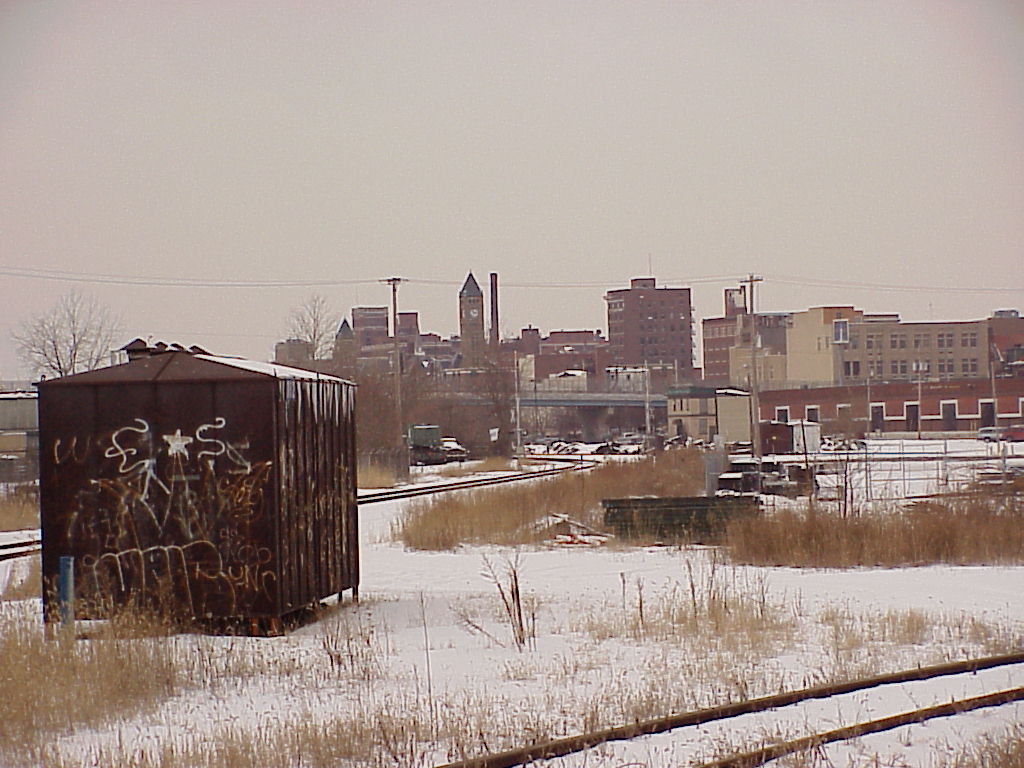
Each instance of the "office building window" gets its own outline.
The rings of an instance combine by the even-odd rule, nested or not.
[[[833,343],[840,344],[849,342],[849,321],[845,319],[837,319],[833,321]]]

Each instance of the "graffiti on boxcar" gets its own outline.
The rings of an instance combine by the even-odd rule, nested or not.
[[[79,450],[78,443],[78,436],[73,436],[66,447],[61,439],[55,440],[53,451],[55,464],[60,465],[66,463],[84,463],[89,454],[89,450],[91,445],[91,438],[87,437],[84,441],[85,447]]]
[[[266,539],[252,535],[265,503],[264,491],[272,464],[268,461],[253,463],[246,458],[249,441],[225,439],[226,419],[219,417],[190,431],[178,427],[157,432],[141,417],[112,431],[108,442],[97,447],[103,459],[98,477],[88,477],[78,492],[68,518],[67,536],[81,556],[83,587],[95,590],[97,595],[151,594],[160,591],[177,596],[195,615],[236,613],[248,607],[240,602],[271,598],[276,577],[271,550],[253,543]],[[56,465],[85,460],[74,437],[62,448],[59,440],[53,445]]]

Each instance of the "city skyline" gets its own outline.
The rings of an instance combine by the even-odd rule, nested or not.
[[[458,338],[458,289],[466,279],[452,280],[402,278],[403,289],[400,293],[399,313],[415,313],[419,318],[422,334],[437,333],[443,338]],[[282,319],[280,334],[251,334],[211,331],[183,335],[153,333],[147,334],[135,333],[127,323],[121,329],[125,344],[137,337],[151,343],[196,344],[216,353],[270,361],[274,356],[274,345],[292,337],[287,327],[289,321],[286,316]],[[527,317],[513,328],[502,313],[500,325],[502,340],[515,340],[525,328],[536,328],[544,334],[560,331],[593,330],[609,335],[606,296],[608,292],[628,288],[631,281],[650,276],[634,275],[622,284],[600,287],[596,284],[538,286],[500,282],[502,311],[510,305],[505,290],[512,292],[542,290],[547,293],[572,292],[590,294],[589,300],[601,313],[596,323],[573,322],[572,310],[563,310],[567,322],[547,328]],[[691,284],[684,280],[665,281],[654,275],[658,288],[690,288],[694,295],[703,295],[706,309],[702,310],[694,303],[693,310],[694,344],[693,353],[695,367],[701,368],[703,348],[700,329],[702,319],[723,317],[725,292],[735,289],[746,277],[739,276],[731,282],[727,277],[705,279]],[[385,308],[390,319],[390,290],[385,286],[374,299],[342,308],[330,303],[331,287],[312,283],[301,297],[304,301],[316,293],[325,297],[338,325],[345,321],[352,322],[353,310],[372,308]],[[414,304],[416,288],[425,288],[431,292],[448,292],[450,301],[448,322],[434,325],[423,317],[444,316],[444,310],[432,312]],[[861,311],[866,308],[852,301],[819,302],[804,306],[765,306],[765,283],[772,284],[770,277],[758,283],[757,313],[782,314],[829,306],[851,306]],[[897,307],[888,305],[884,313],[898,315],[902,322],[954,322],[984,320],[1000,309],[1024,310],[1021,306],[1000,304],[977,316],[909,317]],[[91,284],[77,275],[67,290],[75,290],[86,296],[96,295],[85,287]],[[878,291],[876,287],[866,288],[820,286],[822,292],[857,293],[863,290]],[[146,280],[140,276],[107,276],[100,283],[113,279],[117,285],[123,280]],[[237,280],[241,290],[263,291],[272,289]],[[485,328],[490,331],[489,297],[485,296]],[[387,280],[383,278],[360,283],[365,290]],[[901,293],[893,285],[881,289],[884,295]],[[0,371],[0,380],[18,380],[22,375],[6,376]],[[582,316],[594,316],[593,306],[587,306]],[[263,353],[247,353],[239,350],[265,348]],[[107,306],[116,315],[118,306]],[[286,309],[295,310],[298,305]]]

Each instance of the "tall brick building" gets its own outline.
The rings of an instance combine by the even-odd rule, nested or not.
[[[693,378],[692,306],[690,288],[657,288],[655,278],[633,278],[628,289],[609,290],[606,295],[608,322],[608,337],[612,362],[618,365],[668,364],[677,367],[681,381]]]
[[[352,327],[356,340],[357,346],[361,349],[366,347],[387,344],[390,338],[389,323],[389,310],[387,306],[375,306],[373,307],[355,307],[351,310],[352,320]]]
[[[722,317],[711,317],[702,319],[703,381],[716,384],[745,384],[747,375],[735,376],[733,370],[734,348],[739,347],[748,350],[752,342],[751,329],[752,323],[760,342],[761,355],[786,355],[786,330],[790,321],[791,313],[757,313],[751,316],[747,303],[746,285],[735,288],[727,288],[724,293],[725,313]]]

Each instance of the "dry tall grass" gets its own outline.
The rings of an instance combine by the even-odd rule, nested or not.
[[[362,488],[372,489],[381,488],[390,488],[395,486],[396,482],[396,477],[394,472],[391,468],[375,464],[360,465],[357,474],[358,487]]]
[[[0,579],[0,601],[13,601],[37,598],[42,594],[41,567],[41,560],[38,555],[21,559],[16,563],[7,564],[8,571],[6,580]]]
[[[40,528],[38,490],[35,486],[23,485],[12,486],[9,490],[0,490],[0,531],[8,531]]]
[[[687,571],[676,589],[623,580],[623,593],[605,604],[579,604],[579,611],[544,612],[543,627],[555,630],[564,652],[503,654],[507,678],[531,684],[429,687],[401,654],[392,660],[394,631],[365,605],[332,613],[317,633],[319,642],[296,645],[286,639],[222,638],[163,636],[126,639],[130,625],[88,641],[43,644],[36,630],[0,622],[4,665],[26,669],[19,678],[0,677],[0,683],[21,697],[1,703],[0,764],[13,767],[111,765],[139,768],[301,768],[353,765],[375,768],[419,768],[574,732],[596,729],[798,687],[778,656],[806,626],[799,603],[779,604],[743,570],[714,563]],[[836,614],[830,618],[867,637],[875,623],[892,625],[893,642],[914,642],[921,633],[922,617],[855,617]],[[848,677],[845,667],[808,670],[803,686]],[[915,650],[914,663],[934,663],[936,650]],[[503,619],[478,617],[494,635]],[[875,674],[893,666],[889,656],[878,658]],[[965,643],[955,640],[940,646],[959,654]],[[272,712],[249,703],[275,700]],[[32,684],[34,692],[8,687],[15,682]],[[445,653],[448,640],[432,646],[434,653]],[[8,709],[20,714],[6,722]],[[494,598],[477,598],[494,607]]]
[[[928,765],[934,768],[1024,768],[1024,726],[1017,725],[996,734],[983,736],[962,748],[952,755],[935,755]],[[807,751],[784,757],[777,761],[779,768],[834,768],[838,764],[829,757],[825,747],[816,747]],[[901,766],[907,764],[900,758],[889,759],[878,755],[862,754],[857,765],[870,766]]]
[[[589,471],[568,472],[552,478],[444,495],[410,503],[395,527],[394,535],[412,549],[449,550],[463,544],[520,544],[537,542],[543,538],[543,532],[536,530],[536,523],[548,515],[564,514],[593,526],[601,525],[600,499],[644,494],[665,495],[691,495],[703,488],[703,467],[699,453],[692,451],[672,451],[637,460],[609,462]]]
[[[862,566],[893,567],[935,564],[1024,564],[1024,501],[1020,498],[988,493],[948,502],[921,504],[909,510],[885,514],[851,517],[811,510],[807,512],[784,511],[775,515],[738,521],[729,526],[725,543],[734,562],[755,565],[828,568],[845,568]]]
[[[569,619],[569,629],[585,633],[597,641],[625,638],[646,642],[686,643],[706,653],[712,644],[719,649],[767,649],[792,636],[798,617],[793,606],[771,600],[764,574],[742,574],[734,568],[724,566],[714,555],[708,565],[694,569],[687,560],[685,580],[669,584],[647,585],[640,579],[631,581],[621,574],[621,600],[619,605],[608,604],[581,612]]]
[[[446,477],[461,477],[480,472],[493,472],[508,471],[514,469],[514,460],[504,457],[490,457],[469,463],[460,463],[445,465],[441,467],[438,473]]]
[[[1024,725],[1018,724],[996,734],[984,736],[962,750],[954,757],[938,764],[940,768],[1024,768]]]
[[[150,708],[174,694],[181,685],[181,674],[166,644],[155,641],[125,640],[123,635],[151,631],[151,626],[122,621],[90,640],[76,641],[72,639],[46,640],[42,627],[3,612],[0,618],[0,685],[4,699],[4,716],[0,718],[0,754],[39,747],[41,733],[54,735],[109,722],[124,714],[135,714]]]

